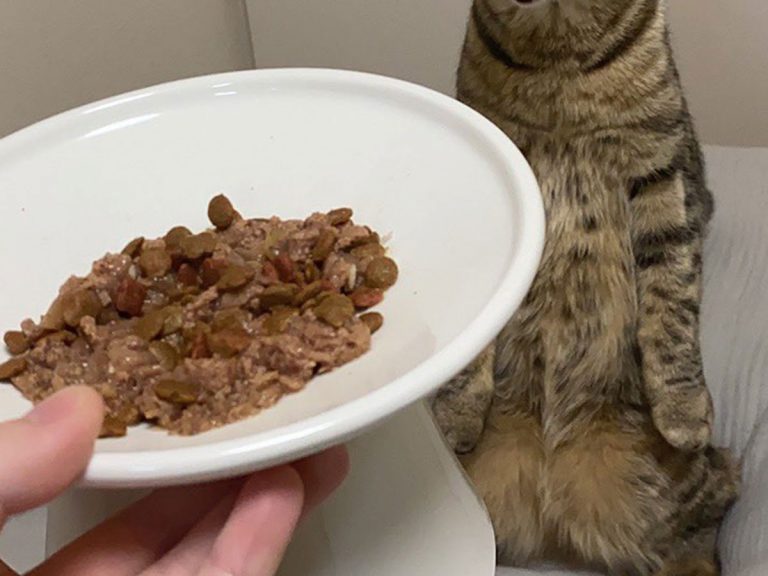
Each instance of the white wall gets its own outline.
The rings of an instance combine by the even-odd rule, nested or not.
[[[169,80],[212,72],[252,67],[253,60],[243,0],[0,0],[0,136],[39,119],[74,106],[133,89]]]
[[[453,92],[454,72],[463,35],[464,24],[471,0],[248,0],[257,66],[324,66],[359,69],[386,74],[418,82],[448,93]],[[674,39],[684,79],[703,139],[708,143],[768,146],[768,2],[761,0],[669,0]]]

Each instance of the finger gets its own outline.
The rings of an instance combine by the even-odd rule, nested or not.
[[[218,535],[226,523],[227,517],[234,503],[233,499],[224,501],[197,526],[172,550],[156,564],[146,571],[142,576],[184,576],[195,573],[209,554]],[[337,488],[346,475],[349,467],[349,460],[347,452],[343,447],[338,447],[300,461],[292,465],[300,474],[305,490],[303,513],[308,512]]]
[[[303,506],[303,484],[296,470],[288,465],[256,474],[247,481],[226,524],[214,544],[209,558],[199,572],[199,576],[273,576],[279,566],[288,543],[297,525]]]
[[[69,387],[55,394],[37,406],[25,418],[0,425],[0,524],[5,520],[6,516],[30,509],[51,500],[65,489],[81,475],[92,454],[94,443],[99,433],[103,416],[103,404],[100,396],[93,389],[82,387]]]
[[[338,489],[348,475],[350,464],[348,452],[344,446],[338,446],[296,462],[292,465],[300,475],[305,488],[304,514],[308,513]]]
[[[217,504],[175,547],[156,563],[144,572],[140,576],[189,576],[196,573],[209,555],[217,536],[225,524],[231,512],[238,493],[231,493]]]
[[[134,576],[147,568],[171,549],[207,513],[230,494],[236,494],[243,481],[229,481],[201,486],[174,488],[159,490],[83,536],[54,556],[29,576],[93,576],[105,574],[112,576]]]

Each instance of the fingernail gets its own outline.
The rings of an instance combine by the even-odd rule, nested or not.
[[[25,418],[26,420],[39,425],[47,425],[52,424],[68,417],[76,407],[77,403],[77,391],[65,389],[48,398],[36,406],[29,412]]]

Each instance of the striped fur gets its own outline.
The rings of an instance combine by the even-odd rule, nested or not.
[[[714,542],[720,522],[737,493],[738,471],[726,452],[711,447],[712,402],[703,377],[699,341],[699,304],[701,297],[702,239],[713,210],[700,152],[670,48],[663,4],[660,0],[542,0],[524,8],[512,0],[474,0],[458,80],[459,98],[493,120],[522,148],[538,177],[548,218],[548,236],[541,268],[526,301],[490,350],[439,393],[434,405],[436,419],[457,451],[493,517],[501,560],[519,565],[540,559],[557,559],[619,575],[708,576],[718,573]]]

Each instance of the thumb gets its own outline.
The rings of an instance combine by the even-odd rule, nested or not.
[[[99,433],[103,416],[103,405],[100,395],[90,388],[70,387],[55,394],[37,406],[24,418],[11,422],[0,424],[0,527],[8,516],[36,507],[53,499],[77,479],[87,465],[93,450],[94,443]]]

